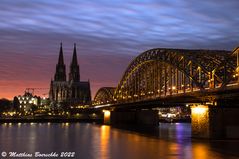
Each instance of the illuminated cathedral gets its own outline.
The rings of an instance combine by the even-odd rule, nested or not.
[[[56,69],[54,77],[54,80],[51,80],[50,86],[49,97],[52,103],[55,104],[60,105],[64,103],[71,106],[75,105],[87,105],[91,103],[91,97],[90,84],[89,80],[87,81],[80,81],[80,70],[77,58],[76,44],[74,44],[73,56],[72,59],[69,70],[70,70],[69,77],[67,81],[66,70],[66,68],[64,63],[63,52],[62,44],[61,43],[59,54],[58,62],[56,65]]]

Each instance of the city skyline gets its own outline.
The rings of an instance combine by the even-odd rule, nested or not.
[[[26,87],[49,87],[49,83],[55,70],[55,66],[57,61],[60,43],[63,42],[63,47],[65,63],[68,67],[73,51],[73,44],[76,43],[82,80],[86,80],[90,79],[91,83],[92,97],[99,88],[105,86],[116,86],[131,60],[140,53],[149,49],[161,47],[166,48],[223,49],[230,51],[238,46],[237,36],[239,31],[236,29],[239,23],[239,18],[236,16],[239,12],[237,8],[239,2],[235,1],[226,2],[222,1],[216,3],[212,1],[203,2],[193,1],[188,2],[184,1],[171,2],[165,1],[144,1],[140,2],[126,1],[117,1],[113,2],[103,1],[82,2],[80,1],[30,1],[20,0],[16,2],[11,2],[2,0],[0,8],[0,32],[1,36],[0,43],[0,98],[5,98],[12,99],[13,96],[22,94]]]

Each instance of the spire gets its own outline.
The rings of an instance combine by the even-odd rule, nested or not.
[[[56,81],[66,81],[66,76],[65,67],[63,55],[62,42],[60,45],[59,57],[58,60],[58,64],[56,66],[55,78],[53,79]]]
[[[64,65],[63,51],[62,47],[62,43],[60,43],[60,49],[58,61],[58,65]]]
[[[74,47],[72,61],[70,66],[69,81],[78,82],[80,81],[79,67],[77,59],[76,45],[74,42]]]
[[[73,56],[72,60],[71,65],[77,66],[78,64],[77,57],[76,48],[76,44],[74,42],[74,47]]]

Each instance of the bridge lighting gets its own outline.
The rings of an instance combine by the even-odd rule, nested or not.
[[[199,115],[202,115],[208,112],[208,107],[206,106],[200,105],[198,106],[194,106],[190,109],[192,110],[192,115],[194,114],[197,115],[195,114]]]
[[[108,110],[103,110],[104,115],[109,116],[110,116],[110,111]]]
[[[236,72],[239,72],[239,65],[236,69]]]
[[[191,113],[192,129],[192,134],[195,135],[199,136],[206,137],[209,135],[209,122],[210,124],[209,117],[209,109],[208,105],[199,105],[197,106],[192,106],[191,109]]]
[[[110,118],[111,112],[108,110],[103,110],[104,116],[104,124],[110,124]]]
[[[234,74],[233,76],[234,78],[238,76],[238,74]]]

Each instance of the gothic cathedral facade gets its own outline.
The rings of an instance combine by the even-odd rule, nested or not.
[[[60,105],[63,103],[67,103],[67,104],[72,106],[81,105],[89,105],[91,102],[91,97],[90,84],[89,80],[87,81],[80,81],[80,71],[78,61],[77,59],[76,44],[74,44],[74,48],[72,60],[70,66],[70,71],[68,81],[67,79],[66,72],[66,68],[64,63],[63,52],[62,44],[61,43],[59,55],[58,62],[56,66],[56,72],[55,70],[54,80],[51,80],[50,86],[49,97],[51,102],[55,104]]]

